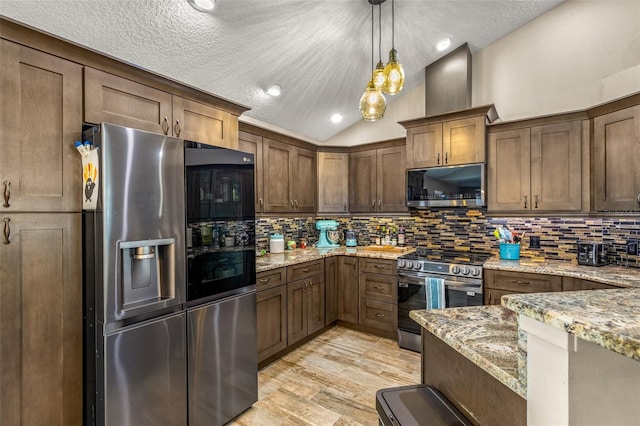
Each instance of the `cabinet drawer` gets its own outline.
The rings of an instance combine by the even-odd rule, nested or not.
[[[359,267],[361,272],[369,272],[379,274],[393,275],[394,277],[397,273],[397,261],[395,260],[375,259],[361,258]]]
[[[361,299],[360,304],[360,324],[387,331],[395,331],[397,328],[397,306],[393,304],[369,300],[365,299]]]
[[[367,273],[361,273],[359,279],[359,289],[361,298],[389,303],[393,303],[397,304],[397,280],[396,276]]]
[[[268,289],[276,287],[285,283],[286,279],[285,269],[284,267],[257,273],[256,278],[256,290],[259,291]]]
[[[314,275],[320,274],[324,274],[324,259],[318,259],[320,260],[310,261],[287,267],[287,281],[289,282],[310,277]]]
[[[615,286],[597,282],[578,278],[570,277],[562,277],[562,291],[579,291],[584,290],[607,289],[612,289],[621,288]]]
[[[484,284],[485,288],[497,289],[509,292],[528,293],[562,291],[562,277],[541,274],[529,273],[524,273],[505,271],[485,270],[485,277]]]

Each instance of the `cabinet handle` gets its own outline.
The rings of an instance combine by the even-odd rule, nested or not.
[[[260,280],[260,284],[261,282],[263,284],[268,282],[272,279],[270,278],[263,278],[261,279]]]
[[[355,270],[355,268],[357,263],[357,259],[354,259],[353,262],[352,266],[354,267]]]
[[[538,206],[538,195],[535,195],[534,198],[534,208],[536,208],[537,210]]]
[[[262,211],[263,207],[263,199],[261,198],[259,198],[259,210]]]
[[[311,270],[309,268],[305,268],[301,270],[305,273],[307,273]]]
[[[3,196],[4,200],[3,207],[10,207],[10,203],[9,202],[11,193],[10,189],[11,185],[11,181],[5,181],[3,182],[4,186]]]
[[[343,205],[343,211],[346,212],[347,210],[347,206],[346,201]],[[639,201],[638,201],[640,205],[640,193],[639,195]]]
[[[379,313],[378,313],[373,314],[377,317],[385,317],[385,314]]]
[[[176,122],[174,126],[174,132],[176,137],[179,137],[181,132],[181,128],[179,120],[176,120]]]
[[[295,199],[294,202],[294,210],[297,211],[299,206],[297,199]]]
[[[164,134],[164,135],[168,135],[169,128],[168,118],[166,117],[164,117],[164,119],[161,125],[161,128]]]
[[[385,269],[385,265],[375,264],[374,267],[380,269]]]
[[[373,288],[377,290],[383,290],[386,288],[382,286],[374,286]]]
[[[375,209],[375,200],[376,199],[372,200],[372,206],[371,204],[372,209],[376,210]]]
[[[378,210],[382,209],[381,208],[381,200],[378,200]]]
[[[437,156],[437,165],[440,165],[440,153],[438,153]]]
[[[445,152],[445,164],[448,164],[448,152]]]
[[[639,208],[640,206],[640,192],[639,192],[636,200],[638,205]]]
[[[527,209],[527,197],[528,196],[524,195],[524,209]]]
[[[512,280],[512,283],[519,284],[531,285],[530,284],[530,282],[518,280]]]
[[[290,200],[290,209],[288,210],[292,211],[293,209],[293,200]]]
[[[5,218],[3,219],[4,223],[4,230],[3,228],[4,239],[3,244],[5,244],[5,245],[10,243],[9,239],[10,235],[10,228],[9,221],[10,223],[10,218]]]

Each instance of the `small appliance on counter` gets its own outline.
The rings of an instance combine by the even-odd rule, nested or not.
[[[579,241],[577,244],[577,260],[579,265],[598,266],[606,265],[609,263],[607,259],[607,249],[606,244],[600,242],[586,241]]]
[[[345,230],[344,233],[345,245],[348,247],[356,247],[357,245],[357,235],[355,231],[350,229],[349,230]]]
[[[339,247],[339,234],[337,233],[337,229],[339,225],[338,221],[330,220],[317,220],[316,223],[316,227],[320,232],[320,233],[316,247],[319,248],[334,248]]]

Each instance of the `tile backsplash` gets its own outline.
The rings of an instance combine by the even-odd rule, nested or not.
[[[405,229],[406,245],[446,250],[467,249],[478,252],[498,254],[498,243],[492,232],[497,226],[506,224],[513,231],[526,232],[521,248],[521,258],[541,258],[576,262],[576,242],[580,240],[596,241],[608,244],[609,262],[640,268],[640,256],[626,256],[626,241],[630,239],[640,239],[640,217],[600,217],[596,218],[552,217],[539,218],[529,217],[496,217],[487,215],[486,209],[432,209],[418,212],[410,216],[370,216],[338,217],[310,216],[281,218],[265,217],[256,219],[256,244],[258,249],[268,249],[268,236],[275,232],[284,234],[286,239],[297,239],[306,236],[311,244],[318,240],[318,232],[315,228],[315,221],[321,219],[332,219],[340,223],[340,230],[353,229],[358,233],[358,246],[373,244],[379,226]],[[540,249],[529,248],[529,236],[538,236],[540,240]]]

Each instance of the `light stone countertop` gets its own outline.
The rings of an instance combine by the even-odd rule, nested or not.
[[[534,319],[548,325],[565,331],[587,341],[597,344],[607,349],[640,362],[640,288],[636,289],[618,289],[507,295],[503,297],[503,305],[517,313]]]
[[[415,251],[413,248],[397,248],[396,251],[386,251],[370,250],[364,247],[348,247],[342,246],[338,248],[326,249],[321,249],[312,247],[303,249],[286,250],[281,254],[268,254],[264,256],[256,257],[256,271],[261,272],[305,262],[335,256],[351,256],[382,259],[395,260],[400,256]]]
[[[435,310],[416,310],[410,311],[410,317],[428,331],[440,339],[519,395],[526,399],[526,375],[519,371],[527,366],[521,363],[522,355],[518,353],[521,349],[519,342],[517,316],[514,312],[499,305],[486,305],[482,306],[443,309]]]
[[[482,266],[486,269],[545,274],[565,276],[579,278],[625,288],[635,288],[640,289],[640,268],[628,268],[618,265],[609,265],[597,267],[580,265],[574,262],[570,262],[553,260],[534,260],[530,259],[510,260],[504,260],[500,259],[496,256],[489,259]]]

